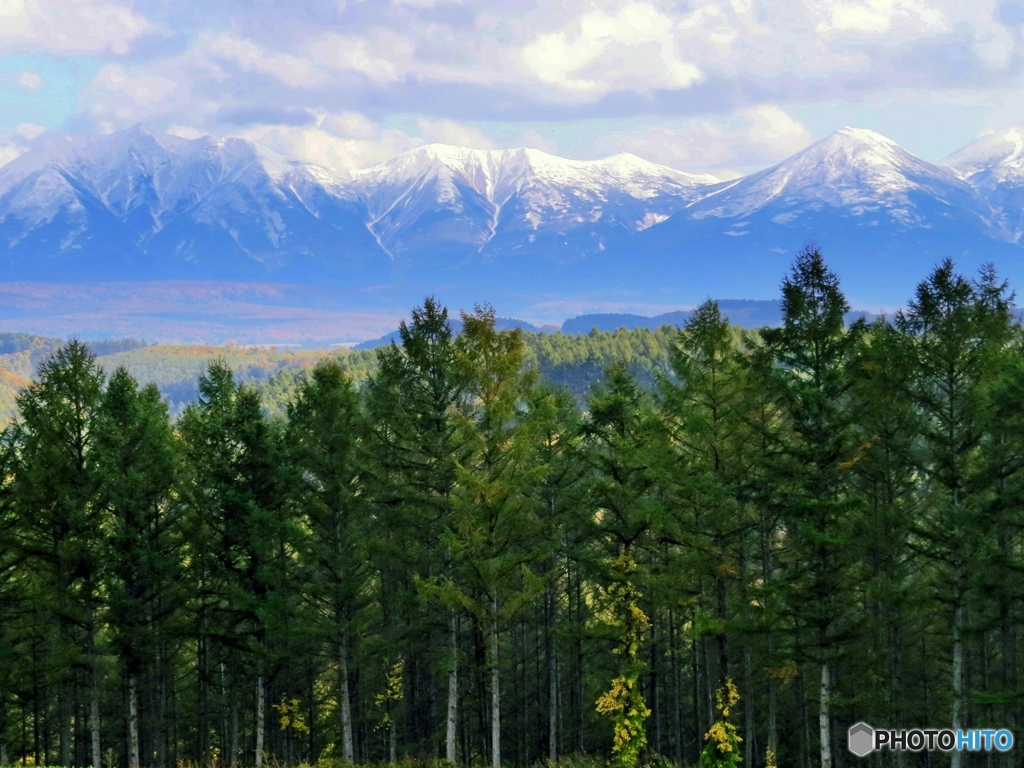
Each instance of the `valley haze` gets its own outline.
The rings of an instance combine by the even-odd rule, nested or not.
[[[936,263],[950,256],[966,274],[991,261],[1012,285],[1024,285],[1024,129],[1014,128],[984,137],[936,164],[921,160],[877,132],[846,127],[767,169],[728,182],[655,164],[626,153],[595,161],[568,160],[534,149],[478,150],[439,144],[425,145],[365,170],[345,173],[290,159],[242,138],[185,140],[139,125],[107,135],[53,135],[0,170],[0,330],[98,338],[129,335],[165,340],[319,344],[362,341],[386,334],[427,294],[435,294],[455,311],[488,300],[505,316],[556,326],[575,314],[626,312],[650,316],[692,307],[706,298],[772,300],[795,254],[808,241],[820,246],[855,308],[876,312],[901,306]]]

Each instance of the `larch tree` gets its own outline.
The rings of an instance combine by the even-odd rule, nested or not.
[[[317,365],[299,389],[288,409],[288,442],[296,472],[297,500],[308,531],[302,548],[307,559],[305,599],[315,602],[315,615],[324,617],[323,634],[337,651],[339,670],[338,687],[342,734],[342,757],[347,764],[355,762],[350,662],[353,638],[357,635],[359,614],[365,603],[369,573],[366,540],[370,534],[368,512],[358,460],[361,440],[365,431],[357,393],[351,380],[335,361],[325,361]]]
[[[385,624],[392,633],[404,624],[407,636],[395,639],[407,652],[403,663],[407,674],[419,677],[433,652],[429,628],[424,636],[421,615],[414,617],[423,606],[418,583],[452,573],[453,559],[445,537],[452,516],[452,495],[456,484],[457,467],[465,452],[456,416],[463,399],[463,383],[457,370],[455,340],[445,307],[429,296],[422,306],[413,310],[410,324],[402,322],[399,329],[400,344],[393,343],[378,351],[378,369],[367,386],[367,408],[370,426],[365,454],[369,470],[370,491],[375,509],[392,538],[381,541],[377,549]],[[447,642],[435,644],[446,649],[447,703],[444,727],[445,755],[449,762],[456,763],[459,690],[459,632],[456,608],[447,607]],[[411,723],[418,739],[430,739],[433,728],[417,701],[406,701],[417,716]],[[415,695],[428,694],[421,685],[414,687]]]
[[[530,565],[546,555],[536,497],[529,491],[545,468],[532,463],[532,426],[527,405],[534,376],[522,371],[523,346],[519,330],[496,331],[494,309],[485,305],[472,314],[462,313],[463,330],[457,341],[457,359],[466,399],[457,421],[464,437],[465,453],[458,466],[452,517],[445,535],[447,551],[453,553],[453,576],[440,586],[443,595],[447,586],[453,603],[467,609],[486,628],[490,685],[490,739],[492,768],[500,768],[502,743],[499,641],[501,624],[511,619],[541,588]]]
[[[945,260],[917,289],[906,311],[897,315],[896,325],[915,342],[916,356],[912,393],[921,414],[924,451],[919,464],[928,479],[924,512],[918,519],[915,532],[925,544],[927,556],[937,568],[936,596],[949,607],[952,638],[951,723],[954,730],[963,728],[968,696],[965,672],[965,650],[972,567],[976,564],[992,518],[986,514],[982,446],[990,424],[988,391],[999,370],[1000,355],[1011,337],[1011,296],[990,267],[983,270],[979,280],[973,281],[957,273],[951,260]],[[963,753],[952,752],[952,768],[963,766]]]
[[[18,457],[11,468],[18,521],[17,545],[32,582],[28,587],[57,630],[47,641],[59,694],[60,764],[71,765],[73,750],[73,722],[76,707],[72,671],[80,667],[88,671],[90,747],[93,765],[101,765],[99,623],[102,534],[94,501],[97,480],[88,460],[92,445],[92,423],[102,396],[104,375],[86,346],[78,341],[72,341],[58,349],[39,369],[37,381],[18,396],[19,419],[12,428]]]
[[[97,410],[93,426],[90,462],[97,481],[95,504],[103,513],[109,555],[104,564],[109,616],[115,646],[123,663],[126,693],[128,757],[128,768],[139,768],[141,763],[139,685],[140,674],[152,668],[160,627],[166,623],[167,596],[180,573],[175,551],[178,542],[174,514],[168,504],[169,493],[176,479],[176,450],[167,408],[155,386],[149,385],[141,389],[125,368],[115,370]]]
[[[772,381],[779,406],[784,410],[793,435],[785,448],[789,478],[776,477],[786,497],[787,516],[783,522],[788,539],[790,579],[799,586],[799,604],[793,610],[812,634],[810,639],[820,671],[818,730],[821,768],[832,767],[832,653],[843,627],[842,620],[848,604],[844,596],[851,553],[847,543],[856,499],[850,492],[850,464],[855,454],[848,390],[850,386],[849,367],[864,327],[863,320],[846,329],[845,317],[850,308],[835,274],[828,269],[819,250],[808,245],[800,254],[782,286],[783,326],[760,331],[776,365]]]

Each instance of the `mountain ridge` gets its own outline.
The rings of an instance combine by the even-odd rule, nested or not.
[[[524,301],[546,296],[616,297],[692,304],[698,294],[767,296],[801,245],[817,239],[863,304],[890,303],[895,298],[867,274],[886,269],[902,293],[938,259],[954,255],[969,270],[986,261],[1003,262],[1012,277],[1024,273],[1020,242],[1024,231],[1024,130],[1016,128],[979,140],[938,164],[919,159],[888,138],[867,129],[844,128],[763,171],[730,181],[668,168],[625,153],[594,161],[568,160],[533,149],[481,150],[427,144],[370,168],[344,173],[285,157],[242,138],[183,139],[139,126],[104,136],[55,137],[0,168],[0,269],[12,280],[235,280],[342,286],[370,302],[373,292],[416,298],[438,286],[461,297],[488,293]]]

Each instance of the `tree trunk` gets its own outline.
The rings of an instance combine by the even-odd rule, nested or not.
[[[389,724],[389,762],[392,764],[396,763],[397,759],[397,739],[396,724],[394,718],[392,717]]]
[[[339,649],[340,668],[339,673],[340,704],[342,725],[343,751],[343,761],[350,764],[354,762],[354,753],[353,730],[350,695],[349,675],[347,653],[348,636],[346,631],[343,636]]]
[[[60,732],[60,757],[61,765],[65,768],[72,765],[72,707],[69,675],[64,675],[59,684]]]
[[[256,768],[262,768],[263,764],[265,724],[265,695],[264,680],[262,675],[257,675],[256,704],[255,742],[255,764]]]
[[[820,708],[819,709],[819,728],[821,768],[831,768],[832,764],[831,747],[830,709],[830,697],[831,693],[829,664],[823,661],[821,669]]]
[[[558,689],[557,646],[555,640],[555,624],[556,620],[553,594],[549,593],[547,597],[547,605],[549,618],[546,637],[547,653],[548,694],[549,698],[548,717],[548,759],[552,764],[558,761]]]
[[[230,768],[237,768],[239,752],[239,713],[237,700],[233,700],[231,705],[230,722],[230,749],[229,764]]]
[[[491,659],[491,728],[492,750],[492,768],[500,768],[501,758],[500,695],[499,683],[500,683],[498,651],[497,601],[496,596],[492,596],[491,607],[492,614],[490,631]]]
[[[136,675],[131,671],[128,676],[128,768],[139,768],[140,760],[138,716],[138,706],[137,683]]]
[[[952,728],[956,733],[963,727],[964,698],[964,650],[963,643],[964,611],[962,595],[960,591],[961,578],[958,572],[957,577],[957,588],[956,605],[954,610],[953,635],[952,684],[953,691]],[[951,768],[963,768],[963,752],[954,749],[951,753]]]
[[[749,645],[744,651],[744,694],[747,699],[743,709],[744,713],[744,765],[748,768],[753,768],[753,759],[755,744],[755,738],[753,684],[751,656]]]
[[[448,686],[447,720],[446,725],[446,760],[453,765],[457,763],[457,732],[456,728],[458,713],[458,636],[457,619],[454,609],[450,609],[449,617],[450,652],[451,652]]]

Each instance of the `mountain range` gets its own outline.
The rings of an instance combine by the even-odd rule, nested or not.
[[[498,300],[504,313],[555,297],[668,305],[697,302],[709,295],[771,299],[795,253],[809,240],[819,244],[856,304],[867,309],[900,304],[937,261],[949,255],[967,272],[990,260],[1013,282],[1024,284],[1024,127],[986,136],[934,165],[870,130],[844,128],[769,169],[729,182],[668,168],[625,153],[597,161],[569,161],[534,149],[476,150],[434,144],[420,147],[373,168],[343,173],[287,158],[241,138],[185,140],[138,126],[103,136],[56,136],[0,168],[0,269],[3,281],[76,282],[188,280],[225,280],[339,287],[369,305],[377,295],[414,300],[427,291],[447,292],[461,301]]]

